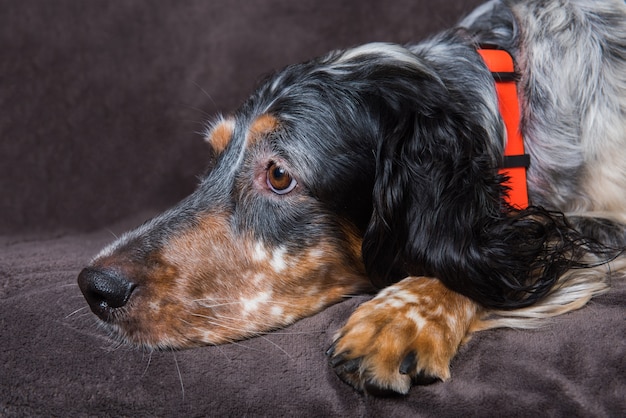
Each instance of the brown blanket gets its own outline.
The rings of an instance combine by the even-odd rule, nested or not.
[[[197,135],[207,117],[234,109],[261,76],[272,69],[338,48],[373,40],[401,42],[415,41],[451,24],[480,1],[389,0],[305,0],[129,1],[24,0],[3,3],[0,25],[0,416],[593,416],[626,416],[626,282],[615,278],[613,289],[584,309],[558,318],[535,331],[493,330],[476,335],[453,361],[451,381],[412,389],[407,398],[383,399],[362,396],[341,382],[327,364],[324,354],[335,332],[364,297],[350,299],[286,329],[236,344],[174,352],[144,352],[111,343],[97,326],[75,282],[81,267],[115,235],[138,223],[191,191],[208,153]]]
[[[30,238],[26,236],[11,237],[0,242],[1,287],[0,292],[0,415],[107,416],[244,416],[462,416],[527,416],[537,414],[552,416],[623,416],[626,411],[626,284],[617,280],[611,292],[598,298],[584,309],[556,319],[542,329],[531,331],[495,330],[478,334],[463,348],[452,364],[452,379],[448,382],[414,388],[406,398],[378,399],[362,396],[340,381],[328,365],[324,353],[330,344],[333,332],[342,325],[350,313],[365,297],[348,300],[284,330],[235,344],[173,352],[144,352],[114,345],[98,330],[76,284],[76,273],[92,254],[113,237],[108,229],[94,233]],[[115,234],[124,228],[114,227]]]

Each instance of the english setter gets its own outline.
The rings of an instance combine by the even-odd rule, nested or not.
[[[407,393],[412,385],[450,378],[449,362],[472,331],[501,326],[530,327],[535,321],[576,309],[608,287],[609,274],[626,270],[622,249],[626,244],[626,6],[623,0],[493,0],[476,9],[456,27],[415,45],[375,43],[335,52],[309,62],[290,66],[269,77],[236,113],[211,123],[206,137],[215,154],[214,164],[193,193],[173,208],[123,236],[102,251],[79,275],[78,283],[90,307],[110,334],[125,342],[154,349],[177,348],[230,342],[282,327],[355,294],[382,288],[372,300],[361,305],[337,334],[327,356],[339,376],[355,388],[373,394]],[[494,80],[516,86],[520,128],[527,157],[521,159],[531,205],[523,208],[508,201],[509,176],[501,171],[507,135]],[[515,72],[508,78],[488,68],[479,50],[487,46],[510,53]]]

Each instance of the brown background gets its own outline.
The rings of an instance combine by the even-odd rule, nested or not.
[[[116,235],[191,192],[209,153],[199,134],[206,120],[235,109],[262,76],[283,66],[339,48],[370,41],[410,42],[449,26],[479,2],[454,0],[156,0],[0,0],[0,416],[545,416],[622,416],[626,414],[626,285],[616,279],[614,289],[587,307],[534,331],[496,330],[477,334],[452,363],[452,381],[413,389],[407,398],[386,400],[360,396],[337,379],[323,355],[336,331],[363,297],[348,300],[282,331],[235,344],[170,353],[151,353],[115,346],[98,330],[76,284],[76,275],[92,256]]]
[[[235,109],[263,76],[290,63],[302,61],[335,49],[375,40],[409,42],[452,24],[462,12],[470,10],[479,1],[331,1],[293,0],[174,1],[42,0],[0,1],[0,43],[2,56],[0,60],[0,191],[0,230],[9,232],[55,228],[93,229],[146,208],[161,208],[173,203],[194,189],[196,175],[202,171],[208,151],[198,134],[207,120]]]

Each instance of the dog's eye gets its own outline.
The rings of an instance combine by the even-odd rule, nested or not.
[[[267,170],[267,184],[270,189],[274,192],[278,194],[286,194],[290,192],[294,189],[297,184],[296,180],[289,174],[285,168],[273,162],[269,166]]]

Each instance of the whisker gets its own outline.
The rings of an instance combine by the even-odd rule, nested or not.
[[[185,390],[183,381],[182,376],[179,365],[176,355],[174,351],[172,351],[172,353],[176,367],[180,383],[182,395],[183,402],[185,398]]]
[[[212,318],[208,316],[200,314],[196,314],[192,313],[191,315],[193,316],[200,317],[206,319],[209,324],[221,327],[227,329],[239,332],[245,332],[245,329],[241,328],[236,328],[214,321],[214,319],[219,319],[217,318]]]
[[[256,349],[248,346],[233,338],[228,338],[226,343],[245,348],[249,350],[256,351],[261,351],[263,350]],[[213,321],[209,318],[205,316],[198,314],[193,314],[191,315],[203,317],[208,320],[208,323],[216,326],[234,330],[240,332],[245,330],[240,329],[230,328],[225,325],[220,323],[216,321]],[[213,346],[218,348],[227,359],[231,360],[224,352],[220,345],[214,344]],[[180,320],[188,324],[190,323],[184,320],[182,319]]]
[[[193,84],[209,99],[215,108],[219,108],[218,107],[215,101],[211,95],[200,85],[198,83],[194,82]]]
[[[197,300],[193,302],[195,302],[199,303],[205,308],[212,308],[224,306],[235,305],[243,303],[240,301],[232,302],[220,303],[208,305],[203,303],[201,300]]]
[[[241,342],[232,339],[229,341],[229,345],[230,344],[244,348],[249,350],[258,352],[262,352],[264,350],[254,348],[246,345]]]
[[[153,352],[153,350],[149,350],[148,361],[144,370],[141,376],[142,378],[146,375],[150,365],[151,365],[152,356]]]
[[[286,355],[289,359],[293,361],[294,360],[292,356],[285,350],[277,344],[270,339],[262,335],[258,336],[273,345]]]
[[[83,311],[88,308],[88,306],[84,306],[84,307],[79,308],[75,310],[69,314],[65,316],[65,319],[67,319],[76,314],[82,311]]]
[[[200,107],[187,104],[184,104],[184,107],[188,109],[199,113],[205,120],[200,121],[192,119],[183,119],[184,121],[193,123],[198,125],[202,125],[205,129],[207,124],[206,120],[211,118],[215,115],[212,113],[207,111]],[[197,134],[204,135],[206,132],[194,132]]]
[[[60,285],[55,286],[61,288],[70,287],[78,287],[78,282],[74,282],[72,283],[68,283]]]
[[[232,362],[232,359],[228,356],[227,356],[225,352],[222,348],[221,346],[217,345],[213,346],[224,356],[224,358],[230,362]]]
[[[257,336],[274,334],[279,335],[317,335],[325,330],[307,331],[288,331],[272,330],[267,331],[258,331],[255,333]],[[234,322],[240,319],[219,314],[215,314],[215,319],[223,319]],[[256,320],[257,324],[270,328],[276,327],[277,325],[272,323]]]
[[[218,306],[224,306],[228,305],[241,304],[247,302],[244,300],[235,300],[231,298],[217,298],[210,297],[202,299],[196,299],[192,302],[201,303],[204,301],[216,301],[214,302],[224,301],[224,303],[216,305],[208,306],[202,305],[208,308]],[[280,301],[276,301],[272,300],[273,301],[263,302],[268,304],[277,305],[292,306],[293,304],[289,302]]]
[[[218,319],[223,319],[227,321],[236,322],[240,320],[239,318],[230,317],[225,315],[219,314],[215,314],[215,318]],[[255,323],[269,328],[273,327],[277,325],[268,322],[264,322],[259,320],[255,318]]]
[[[221,321],[216,321],[204,315],[198,314],[191,314],[194,316],[201,317],[207,319],[210,324],[227,329],[233,330],[239,332],[245,332],[246,330],[229,326]],[[250,335],[262,338],[278,348],[281,351],[291,360],[294,358],[290,354],[277,344],[272,341],[263,335],[269,334],[266,332],[255,332]],[[237,345],[243,345],[232,340],[229,343]],[[253,348],[244,345],[248,350]],[[260,351],[259,349],[254,351]],[[229,317],[225,319],[230,319]],[[283,334],[288,334],[287,332]]]

